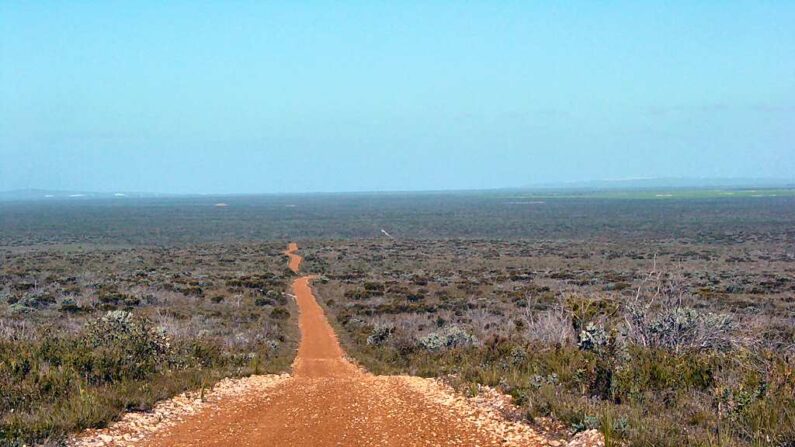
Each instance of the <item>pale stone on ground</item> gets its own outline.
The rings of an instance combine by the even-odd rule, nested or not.
[[[112,447],[132,445],[145,439],[153,434],[178,423],[186,417],[197,413],[213,406],[223,399],[249,395],[260,395],[269,389],[287,380],[290,376],[286,374],[279,375],[259,375],[236,379],[223,379],[212,388],[204,393],[203,400],[200,391],[190,391],[160,402],[149,412],[133,412],[125,414],[120,420],[104,429],[90,429],[70,439],[68,445],[74,447]]]

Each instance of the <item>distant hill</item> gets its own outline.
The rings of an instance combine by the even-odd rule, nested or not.
[[[697,188],[790,188],[795,187],[795,179],[745,178],[640,178],[636,179],[618,179],[594,180],[574,182],[530,184],[525,186],[526,189],[576,189],[589,190],[622,189],[630,190],[635,189],[674,189]]]

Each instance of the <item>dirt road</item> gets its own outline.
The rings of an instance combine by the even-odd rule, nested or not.
[[[298,244],[293,242],[288,244],[288,248],[284,253],[289,257],[288,266],[294,273],[299,273],[300,265],[302,261],[302,257],[297,254],[298,248]]]
[[[294,279],[293,289],[300,311],[299,322],[302,338],[291,376],[259,394],[248,393],[221,400],[217,404],[185,417],[175,424],[149,436],[137,445],[156,446],[396,446],[493,446],[516,445],[526,446],[547,445],[546,441],[523,424],[508,422],[484,409],[475,408],[464,399],[454,395],[433,380],[403,376],[375,376],[362,370],[347,360],[333,330],[312,293],[310,275]],[[289,267],[297,272],[301,263],[296,244],[291,244],[286,254],[290,255]]]

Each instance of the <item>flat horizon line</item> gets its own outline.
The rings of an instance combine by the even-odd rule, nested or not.
[[[416,189],[354,190],[324,191],[235,192],[154,192],[115,190],[108,191],[68,190],[57,190],[38,188],[22,188],[0,191],[0,199],[26,195],[30,198],[35,194],[40,199],[143,198],[233,197],[258,196],[321,195],[414,194],[464,193],[511,191],[554,190],[602,190],[606,189],[619,190],[637,190],[661,188],[666,189],[682,189],[743,188],[755,187],[762,188],[795,188],[795,179],[771,177],[747,178],[734,178],[644,177],[619,179],[600,179],[557,182],[543,182],[517,186],[484,188]],[[674,182],[667,185],[663,182]]]

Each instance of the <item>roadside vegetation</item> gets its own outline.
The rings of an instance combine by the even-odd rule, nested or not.
[[[477,393],[477,384],[491,386],[511,395],[530,421],[549,416],[564,423],[572,433],[596,427],[605,434],[609,445],[666,446],[698,445],[719,446],[787,446],[795,443],[795,282],[789,274],[793,260],[784,247],[752,245],[737,247],[650,242],[640,247],[587,242],[407,241],[332,243],[305,249],[305,268],[325,275],[317,284],[318,295],[336,319],[349,353],[375,373],[402,373],[443,377],[466,393]],[[741,263],[726,262],[742,253],[749,255]]]
[[[289,367],[296,344],[295,309],[284,293],[288,285],[280,243],[223,246],[217,245],[165,249],[155,248],[103,249],[37,249],[6,253],[2,256],[0,302],[0,445],[58,444],[68,433],[89,427],[102,427],[120,416],[123,411],[146,411],[156,402],[186,390],[210,387],[221,378],[282,371]]]

